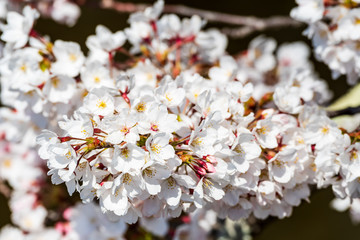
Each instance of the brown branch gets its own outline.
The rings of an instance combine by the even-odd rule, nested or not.
[[[243,38],[250,35],[256,31],[259,31],[252,27],[246,26],[238,28],[225,28],[221,29],[221,32],[228,36],[232,38]]]
[[[4,195],[7,198],[9,198],[11,193],[11,191],[9,187],[1,180],[0,181],[0,194]]]
[[[282,16],[275,16],[265,19],[257,19],[265,22],[264,23],[264,24],[256,27],[250,26],[245,26],[238,28],[224,28],[223,27],[222,32],[232,38],[242,38],[254,33],[254,32],[266,30],[271,29],[275,29],[285,27],[299,27],[303,25],[303,24],[292,19],[288,17]]]
[[[246,36],[256,31],[261,31],[265,29],[272,28],[277,28],[287,26],[299,27],[303,24],[288,17],[282,16],[276,16],[268,18],[259,18],[252,16],[242,16],[206,10],[198,9],[182,5],[164,5],[164,12],[169,13],[175,13],[184,16],[190,16],[197,15],[207,20],[208,21],[221,23],[241,26],[245,26],[238,29],[231,29],[227,28],[223,31],[230,36],[237,38]],[[104,8],[116,10],[116,11],[126,13],[130,13],[143,10],[152,5],[144,4],[139,4],[119,2],[112,0],[102,0],[100,6]]]
[[[344,115],[350,115],[350,116],[360,113],[360,106],[356,106],[358,107],[349,107],[344,109],[333,111],[328,111],[327,113],[330,118],[332,118]]]

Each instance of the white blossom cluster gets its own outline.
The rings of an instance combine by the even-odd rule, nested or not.
[[[359,224],[360,222],[360,200],[359,198],[353,199],[351,199],[348,197],[344,199],[339,198],[335,198],[335,199],[331,201],[331,207],[336,210],[340,212],[343,212],[349,210],[350,215],[351,219],[354,224]]]
[[[43,228],[44,223],[47,212],[46,208],[39,203],[38,194],[44,182],[44,171],[40,168],[43,164],[34,150],[30,150],[20,144],[14,144],[2,141],[0,148],[1,155],[0,162],[0,179],[7,182],[12,187],[12,191],[10,201],[11,218],[13,223],[26,231],[38,231]],[[26,169],[26,171],[22,171],[18,169]]]
[[[48,17],[59,23],[65,24],[70,27],[74,25],[77,21],[81,13],[80,7],[72,1],[68,0],[50,0],[52,1],[44,0],[39,0],[31,2],[26,0],[20,0],[16,1],[12,0],[0,0],[0,19],[2,20],[8,18],[7,13],[11,11],[10,18],[14,18],[19,17],[17,12],[21,12],[22,7],[30,2],[32,6],[37,8],[40,14],[45,17]]]
[[[201,45],[189,52],[187,48],[164,54],[172,48],[172,44],[164,45],[163,52],[157,49],[159,39],[151,36],[156,35],[162,40],[163,33],[162,18],[156,22],[161,1],[153,9],[133,15],[130,19],[131,28],[125,30],[130,42],[136,45],[131,50],[138,49],[151,57],[143,61],[150,63],[156,61],[164,64],[165,73],[153,71],[153,80],[137,75],[137,66],[125,72],[120,72],[113,83],[91,88],[82,103],[71,118],[66,118],[58,123],[64,133],[60,136],[52,132],[45,132],[37,138],[41,146],[39,153],[42,158],[47,159],[53,182],[57,184],[65,182],[70,193],[77,190],[85,203],[97,198],[103,212],[114,218],[119,218],[129,223],[135,223],[139,217],[178,217],[183,211],[190,212],[197,208],[221,209],[218,216],[236,219],[249,216],[251,212],[258,218],[265,218],[270,215],[282,218],[290,215],[292,207],[299,205],[302,199],[307,199],[310,193],[308,185],[317,183],[321,187],[330,184],[337,173],[333,163],[337,154],[343,150],[338,142],[344,139],[339,129],[315,106],[311,106],[317,96],[322,101],[328,96],[315,87],[321,81],[313,79],[309,67],[291,67],[291,55],[282,56],[279,51],[279,81],[274,89],[274,101],[265,101],[259,112],[246,105],[258,86],[267,84],[249,80],[249,76],[241,78],[242,71],[250,72],[250,67],[259,76],[275,68],[277,62],[272,54],[275,47],[273,41],[260,38],[254,41],[246,54],[237,62],[230,56],[221,56],[218,65],[209,69],[209,80],[199,75],[186,63],[192,59],[192,54],[201,53]],[[140,23],[148,28],[150,33],[136,39],[133,29]],[[188,39],[196,39],[193,35],[184,35],[181,39],[179,45],[187,43]],[[174,79],[169,75],[180,69],[185,69]],[[291,75],[293,80],[284,83],[281,79]],[[97,53],[91,48],[90,59]],[[176,35],[181,35],[182,28],[178,27]],[[96,59],[101,59],[100,53]]]
[[[203,30],[204,21],[197,16],[181,19],[174,14],[160,16],[165,2],[159,1],[151,7],[130,16],[128,29],[113,33],[101,24],[96,29],[96,34],[88,37],[86,44],[90,52],[85,56],[78,43],[59,40],[54,42],[38,33],[32,28],[39,15],[38,11],[30,7],[25,7],[22,15],[9,11],[6,24],[2,26],[1,38],[5,43],[0,66],[2,107],[0,111],[0,135],[4,144],[0,149],[0,178],[8,182],[13,189],[10,204],[12,220],[19,228],[7,227],[0,232],[0,239],[56,239],[67,240],[90,239],[122,239],[127,231],[127,225],[136,223],[155,235],[164,237],[169,231],[169,220],[180,217],[183,223],[174,233],[175,238],[202,238],[208,234],[218,217],[236,220],[254,215],[258,220],[273,216],[283,218],[291,215],[292,208],[310,197],[310,186],[315,185],[319,188],[331,186],[338,198],[358,199],[360,186],[359,144],[356,135],[343,133],[319,106],[332,97],[324,81],[317,77],[309,61],[309,51],[303,43],[282,44],[275,53],[276,41],[262,36],[254,39],[248,49],[235,58],[225,53],[227,38],[217,30]],[[46,163],[53,184],[65,183],[70,195],[77,191],[84,205],[69,205],[57,212],[47,208],[43,191],[47,185],[44,175]],[[40,161],[34,153],[36,149],[45,161]],[[115,58],[122,54],[128,59],[120,61]],[[129,51],[123,46],[128,43],[132,46]]]
[[[90,240],[98,239],[105,240],[112,239],[116,240],[124,239],[123,235],[127,227],[124,222],[111,222],[102,214],[98,206],[91,204],[86,205],[78,205],[72,208],[67,209],[64,213],[64,218],[66,222],[58,222],[54,228],[44,228],[38,231],[31,231],[27,234],[23,232],[24,228],[18,228],[7,225],[0,231],[0,240],[19,240],[23,239],[28,240],[41,240],[45,239],[60,240],[73,240],[92,239]]]
[[[359,28],[360,1],[356,0],[341,0],[337,1],[317,0],[296,0],[298,7],[294,8],[291,12],[292,17],[309,25],[307,29],[304,33],[308,38],[312,39],[315,55],[317,59],[327,64],[332,71],[333,78],[337,78],[341,75],[346,75],[348,84],[355,84],[358,80],[360,72],[360,59],[359,55],[360,27]]]

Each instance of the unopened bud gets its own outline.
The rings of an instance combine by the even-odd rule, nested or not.
[[[70,224],[67,222],[57,222],[55,225],[55,230],[62,234],[62,235],[66,235],[70,230]]]
[[[209,155],[205,156],[202,158],[208,162],[212,163],[213,164],[217,164],[218,162],[216,158],[216,157]]]
[[[204,168],[194,165],[193,166],[194,170],[195,168],[196,174],[197,174],[201,176],[207,175],[205,174],[207,173],[206,170]]]
[[[63,213],[63,217],[64,219],[69,221],[71,216],[72,216],[72,208],[66,208],[64,212]]]
[[[209,162],[200,161],[197,163],[209,173],[213,173],[217,171],[216,170],[213,165],[213,164]]]
[[[102,133],[102,130],[98,128],[94,128],[94,133],[97,134]]]

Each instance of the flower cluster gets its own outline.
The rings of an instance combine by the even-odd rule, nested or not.
[[[341,75],[346,75],[349,84],[356,84],[360,71],[359,42],[360,38],[359,31],[359,14],[360,12],[358,0],[342,0],[338,1],[326,0],[297,0],[298,6],[291,11],[291,16],[296,19],[307,23],[309,26],[304,34],[309,37],[312,41],[317,59],[326,63],[332,71],[333,78],[337,78]]]
[[[77,190],[85,203],[97,198],[103,212],[113,218],[119,218],[129,223],[135,223],[139,217],[178,217],[183,211],[190,212],[197,208],[222,208],[218,216],[236,219],[249,216],[251,212],[258,218],[265,218],[270,215],[282,218],[290,215],[292,207],[299,205],[302,199],[307,199],[310,193],[308,185],[317,183],[320,187],[330,185],[336,171],[329,166],[333,166],[329,153],[335,155],[343,150],[338,144],[339,138],[343,139],[341,131],[316,106],[317,101],[326,101],[329,97],[323,82],[314,77],[310,66],[304,65],[308,56],[304,53],[301,60],[296,52],[305,48],[300,44],[285,46],[279,50],[277,58],[273,55],[275,41],[263,38],[254,39],[249,50],[237,60],[227,55],[219,57],[219,66],[210,67],[207,78],[198,74],[200,69],[207,70],[197,63],[203,64],[201,45],[193,45],[195,31],[183,36],[181,23],[174,33],[162,25],[165,16],[157,20],[162,5],[159,1],[153,9],[130,16],[130,28],[125,30],[126,36],[133,45],[132,52],[142,51],[144,58],[132,68],[115,73],[112,62],[108,63],[108,58],[119,45],[109,48],[102,58],[97,44],[95,49],[90,47],[89,62],[97,52],[96,59],[103,59],[103,64],[110,64],[108,75],[114,82],[101,81],[103,85],[93,85],[72,117],[59,122],[59,126],[64,132],[60,136],[52,132],[45,132],[38,137],[40,157],[48,160],[49,173],[56,184],[65,182],[70,193]],[[146,26],[149,32],[140,38],[135,30],[137,25]],[[178,36],[178,43],[172,43],[171,36]],[[162,69],[155,67],[153,63],[162,64]],[[146,75],[138,73],[145,70],[149,71]],[[152,64],[151,68],[147,68],[142,64]],[[88,42],[97,37],[89,37]],[[271,77],[273,82],[266,82]],[[115,37],[123,34],[115,33]]]
[[[55,21],[69,26],[73,26],[77,21],[80,15],[81,11],[79,6],[72,1],[68,0],[54,0],[50,1],[44,0],[39,0],[31,2],[32,6],[37,9],[42,16],[51,18]],[[0,3],[0,19],[4,19],[7,18],[7,12],[13,12],[9,15],[13,18],[18,18],[19,16],[16,12],[20,12],[23,6],[30,3],[27,1],[21,0],[17,1],[7,0],[2,0]]]
[[[131,15],[128,28],[114,33],[100,24],[96,29],[96,34],[89,36],[86,42],[89,52],[85,56],[78,43],[59,40],[53,42],[32,29],[39,15],[38,11],[28,6],[24,8],[23,15],[8,12],[7,23],[2,26],[1,38],[5,43],[0,69],[1,79],[1,101],[6,106],[0,109],[0,135],[4,144],[0,161],[0,177],[14,189],[10,200],[13,222],[20,228],[6,227],[0,234],[0,239],[36,239],[39,235],[54,239],[120,239],[131,232],[125,223],[136,224],[157,236],[164,236],[172,228],[167,222],[179,217],[183,223],[174,232],[176,237],[202,238],[208,233],[218,217],[236,220],[254,215],[258,220],[273,216],[280,218],[290,216],[293,208],[309,198],[311,185],[323,188],[331,185],[337,197],[351,199],[359,197],[360,189],[359,134],[342,132],[319,105],[328,102],[332,95],[324,81],[318,78],[309,62],[309,51],[304,44],[297,42],[282,45],[277,49],[275,40],[261,36],[254,39],[247,50],[234,57],[225,52],[227,38],[217,30],[203,30],[204,21],[197,16],[181,19],[175,15],[161,15],[164,2],[160,0],[151,7]],[[65,184],[70,195],[77,191],[84,206],[68,196],[62,196],[62,187],[51,187],[44,176],[46,166],[53,185]],[[117,61],[119,54],[126,60]],[[45,161],[39,161],[34,151]],[[124,47],[130,43],[130,50]]]

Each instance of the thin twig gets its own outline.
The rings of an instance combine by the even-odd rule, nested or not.
[[[345,115],[354,115],[360,113],[360,106],[356,106],[358,107],[350,107],[343,109],[335,111],[329,111],[327,112],[328,116],[332,118],[335,117]]]
[[[282,16],[274,16],[267,19],[259,19],[265,21],[265,24],[257,26],[258,27],[249,26],[245,26],[238,28],[223,28],[221,31],[228,36],[232,38],[242,38],[247,36],[255,32],[270,29],[275,29],[285,27],[298,27],[302,26],[302,23],[296,21],[288,17]]]
[[[261,31],[265,29],[272,28],[277,28],[286,26],[290,26],[297,27],[303,24],[288,17],[282,16],[275,16],[268,18],[259,18],[252,16],[242,16],[206,10],[198,9],[182,5],[164,5],[164,12],[169,13],[175,13],[184,16],[190,16],[197,15],[207,20],[208,21],[222,23],[240,26],[245,26],[238,29],[229,29],[231,28],[224,29],[224,32],[230,36],[235,38],[247,36],[248,35],[255,31]],[[139,4],[119,2],[112,0],[101,0],[101,7],[115,10],[119,12],[130,13],[143,10],[152,5],[146,4]]]
[[[4,195],[7,198],[9,198],[11,193],[11,191],[9,187],[1,180],[0,181],[0,194]]]
[[[250,35],[256,31],[259,31],[252,27],[246,26],[238,28],[225,28],[221,29],[221,32],[228,36],[232,38],[243,38]]]

